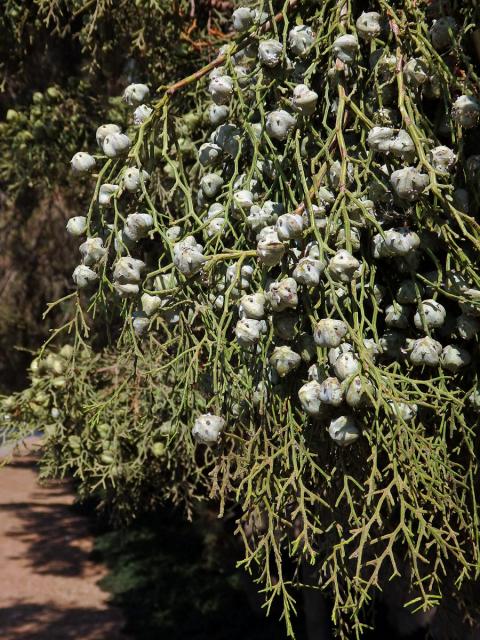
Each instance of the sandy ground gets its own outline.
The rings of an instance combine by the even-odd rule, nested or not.
[[[21,455],[15,455],[11,465],[0,469],[0,639],[6,640],[127,640],[121,631],[123,622],[120,611],[108,606],[107,595],[96,585],[105,572],[105,568],[90,559],[92,544],[87,521],[72,509],[74,496],[67,482],[50,482],[45,485],[38,485],[34,457],[23,450]]]

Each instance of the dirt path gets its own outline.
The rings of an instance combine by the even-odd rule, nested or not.
[[[22,455],[15,457],[11,465],[0,470],[0,639],[5,640],[127,640],[121,632],[123,624],[120,612],[108,606],[107,596],[96,584],[104,574],[104,568],[90,560],[92,541],[86,520],[72,508],[74,498],[68,482],[53,482],[42,486],[37,483],[34,457]]]

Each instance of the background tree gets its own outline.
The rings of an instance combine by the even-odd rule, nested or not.
[[[11,390],[26,385],[25,372],[35,350],[40,346],[49,329],[61,323],[63,311],[59,309],[49,317],[42,318],[47,303],[60,297],[71,289],[70,275],[75,263],[76,244],[65,235],[64,228],[69,217],[82,210],[87,195],[84,186],[71,178],[68,159],[90,140],[98,120],[126,122],[127,111],[118,94],[133,77],[149,78],[160,85],[179,73],[183,76],[194,70],[201,60],[209,60],[217,43],[225,37],[223,13],[231,7],[230,2],[144,2],[102,1],[58,2],[7,0],[0,11],[0,200],[0,348],[3,357],[0,362],[0,388]]]

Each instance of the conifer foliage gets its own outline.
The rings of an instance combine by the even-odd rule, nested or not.
[[[221,514],[233,504],[238,511],[237,534],[244,542],[243,566],[257,577],[269,606],[279,597],[288,634],[294,635],[295,589],[302,584],[301,563],[312,564],[319,587],[331,598],[333,622],[339,638],[360,637],[368,625],[369,602],[389,580],[402,576],[409,610],[428,610],[447,601],[460,638],[477,611],[471,594],[479,565],[477,432],[480,396],[477,368],[480,321],[480,258],[478,125],[480,119],[477,8],[474,2],[328,0],[307,2],[290,0],[237,7],[232,15],[232,36],[208,65],[158,86],[154,78],[138,77],[122,91],[130,110],[128,125],[103,121],[71,159],[72,172],[93,192],[83,211],[69,221],[66,231],[79,239],[78,263],[72,275],[76,289],[60,302],[71,309],[69,319],[56,329],[34,365],[31,389],[5,400],[14,433],[31,425],[32,415],[46,416],[45,473],[75,472],[85,494],[96,493],[124,517],[163,499],[185,504],[187,511],[198,498],[214,498]],[[90,341],[92,321],[105,327],[108,349],[99,349]],[[67,339],[72,347],[53,347]]]

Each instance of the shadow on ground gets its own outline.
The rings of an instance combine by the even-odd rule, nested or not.
[[[97,582],[105,573],[104,569],[93,561],[92,548],[93,542],[92,519],[83,516],[80,509],[73,503],[74,490],[70,483],[57,481],[39,485],[35,457],[15,457],[9,465],[0,469],[0,640],[122,640],[123,620],[119,612],[106,604],[107,596],[99,589]]]
[[[73,490],[70,483],[51,481],[44,485],[43,490],[33,490],[28,493],[28,501],[16,501],[0,504],[0,512],[2,517],[11,512],[20,525],[12,528],[5,535],[22,541],[26,546],[27,552],[23,560],[27,559],[35,572],[41,575],[50,574],[62,576],[77,576],[82,575],[85,562],[90,558],[90,551],[79,544],[79,540],[90,535],[88,520],[83,521],[79,516],[79,509],[73,504],[68,504]],[[30,470],[36,474],[35,459],[16,459],[8,466],[13,470]]]
[[[119,637],[113,628],[110,611],[106,610],[99,610],[87,608],[80,608],[60,609],[54,606],[32,604],[26,603],[19,603],[9,607],[0,607],[0,629],[1,637],[10,640],[78,640],[88,638],[88,640],[115,640]]]

